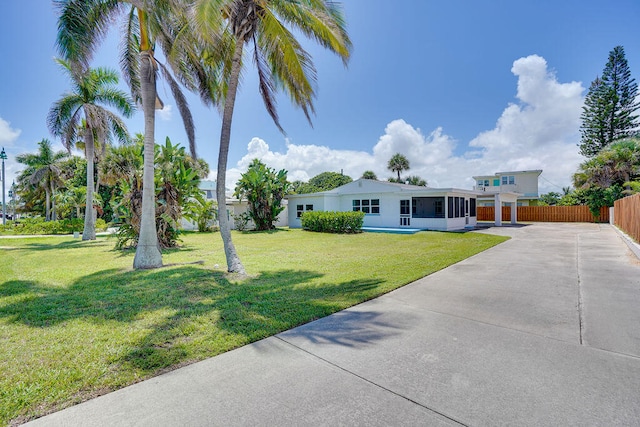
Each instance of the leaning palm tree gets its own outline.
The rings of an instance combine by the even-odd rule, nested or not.
[[[44,139],[38,143],[39,148],[38,152],[34,154],[30,153],[20,155],[16,157],[16,161],[26,166],[26,169],[20,174],[32,185],[37,185],[41,186],[45,193],[45,220],[55,220],[55,192],[60,184],[60,177],[62,173],[61,161],[68,157],[67,153],[63,151],[54,152],[50,140]]]
[[[235,100],[243,65],[244,47],[251,44],[254,64],[259,78],[259,89],[268,112],[279,129],[283,130],[276,111],[275,95],[276,89],[283,89],[311,122],[310,115],[314,112],[313,101],[315,94],[314,86],[316,74],[311,57],[303,48],[291,30],[298,31],[341,57],[345,65],[350,55],[351,44],[341,9],[338,3],[326,0],[195,0],[194,21],[204,40],[209,42],[210,48],[204,57],[215,70],[220,70],[222,83],[215,87],[216,93],[199,91],[205,102],[215,101],[221,104],[223,112],[217,171],[217,196],[220,230],[224,245],[228,271],[244,274],[245,270],[232,243],[229,221],[225,212],[226,198],[225,189],[227,162]]]
[[[98,190],[94,186],[95,142],[99,141],[104,145],[115,136],[120,142],[126,142],[130,139],[125,125],[118,115],[103,106],[110,106],[114,108],[125,117],[130,117],[134,110],[134,103],[126,94],[114,87],[118,82],[117,72],[104,68],[86,69],[79,64],[72,68],[70,62],[58,58],[57,61],[69,76],[73,87],[72,92],[67,93],[53,105],[48,114],[47,122],[50,132],[54,135],[61,138],[68,150],[82,138],[87,162],[86,175],[86,208],[82,240],[96,240],[95,222],[96,216],[93,206],[94,192]],[[82,135],[78,135],[79,124],[82,128]]]
[[[193,122],[187,103],[171,73],[155,56],[154,46],[159,45],[171,62],[172,38],[182,30],[176,26],[186,23],[183,18],[186,0],[54,0],[61,12],[58,27],[57,47],[64,57],[73,61],[88,63],[98,44],[106,35],[110,27],[119,17],[123,19],[124,38],[121,62],[124,77],[131,89],[133,98],[143,106],[145,134],[143,189],[143,204],[142,223],[134,261],[134,268],[148,269],[162,266],[162,258],[157,239],[155,219],[155,194],[153,165],[155,137],[155,108],[162,108],[162,103],[157,96],[156,83],[158,68],[168,82],[184,123],[192,155],[195,159],[195,138]],[[172,70],[181,69],[181,64],[171,64]],[[198,69],[198,64],[191,64],[190,69]]]
[[[401,178],[400,175],[402,171],[409,170],[410,168],[408,159],[403,155],[399,153],[395,153],[391,158],[388,163],[387,168],[392,171],[397,172],[397,182],[401,182]]]

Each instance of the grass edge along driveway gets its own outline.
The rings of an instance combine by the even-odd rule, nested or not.
[[[22,422],[261,339],[376,297],[462,260],[504,241],[505,237],[474,233],[450,233],[424,232],[412,235],[369,233],[337,235],[283,229],[265,233],[234,233],[234,242],[250,276],[242,280],[226,275],[222,243],[218,234],[185,234],[181,248],[164,252],[165,268],[137,272],[131,269],[133,252],[114,251],[114,239],[102,238],[92,242],[83,242],[67,236],[59,237],[0,240],[0,251],[4,260],[0,275],[0,425]]]

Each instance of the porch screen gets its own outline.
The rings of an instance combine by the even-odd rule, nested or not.
[[[412,200],[412,218],[444,218],[444,197],[414,197]]]

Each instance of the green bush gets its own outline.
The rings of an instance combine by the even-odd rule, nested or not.
[[[46,221],[41,217],[36,217],[32,218],[23,218],[15,222],[7,222],[6,226],[2,228],[3,232],[11,234],[26,235],[34,235],[43,234],[47,235],[56,234],[70,234],[76,231],[82,231],[84,224],[83,219],[77,218],[53,221]]]
[[[106,231],[108,227],[108,226],[107,222],[103,219],[102,218],[98,218],[96,221],[95,225],[96,231]]]
[[[302,228],[306,230],[319,232],[340,233],[356,233],[361,232],[364,220],[364,212],[357,212],[309,211],[302,214],[301,219]]]

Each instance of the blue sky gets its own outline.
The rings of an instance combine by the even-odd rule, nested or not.
[[[382,180],[393,175],[386,168],[387,160],[398,151],[410,159],[411,173],[425,178],[430,186],[472,188],[472,176],[511,170],[543,169],[540,186],[542,192],[557,191],[568,184],[581,159],[578,149],[581,106],[590,82],[603,71],[610,49],[622,44],[634,78],[640,79],[640,3],[636,0],[574,0],[500,1],[343,0],[354,49],[347,69],[337,57],[306,41],[318,71],[316,115],[310,128],[302,112],[292,107],[286,94],[278,97],[278,111],[287,136],[280,133],[264,110],[250,61],[237,100],[232,132],[228,180],[232,184],[256,156],[272,167],[288,169],[290,179],[307,179],[323,171],[342,171],[356,179],[366,170],[373,170]],[[46,114],[52,104],[71,86],[54,61],[57,15],[49,0],[0,1],[0,53],[3,59],[0,69],[0,143],[7,151],[7,181],[9,185],[22,166],[15,162],[15,155],[36,149],[37,142],[46,137],[62,148],[46,129]],[[218,111],[204,107],[196,96],[188,97],[195,118],[198,154],[215,168],[221,120]],[[180,120],[166,85],[159,83],[159,92],[168,107],[158,114],[156,136],[161,143],[167,135],[175,142],[187,144]],[[118,34],[114,30],[92,65],[117,68]],[[143,131],[142,112],[127,122],[132,133]]]

